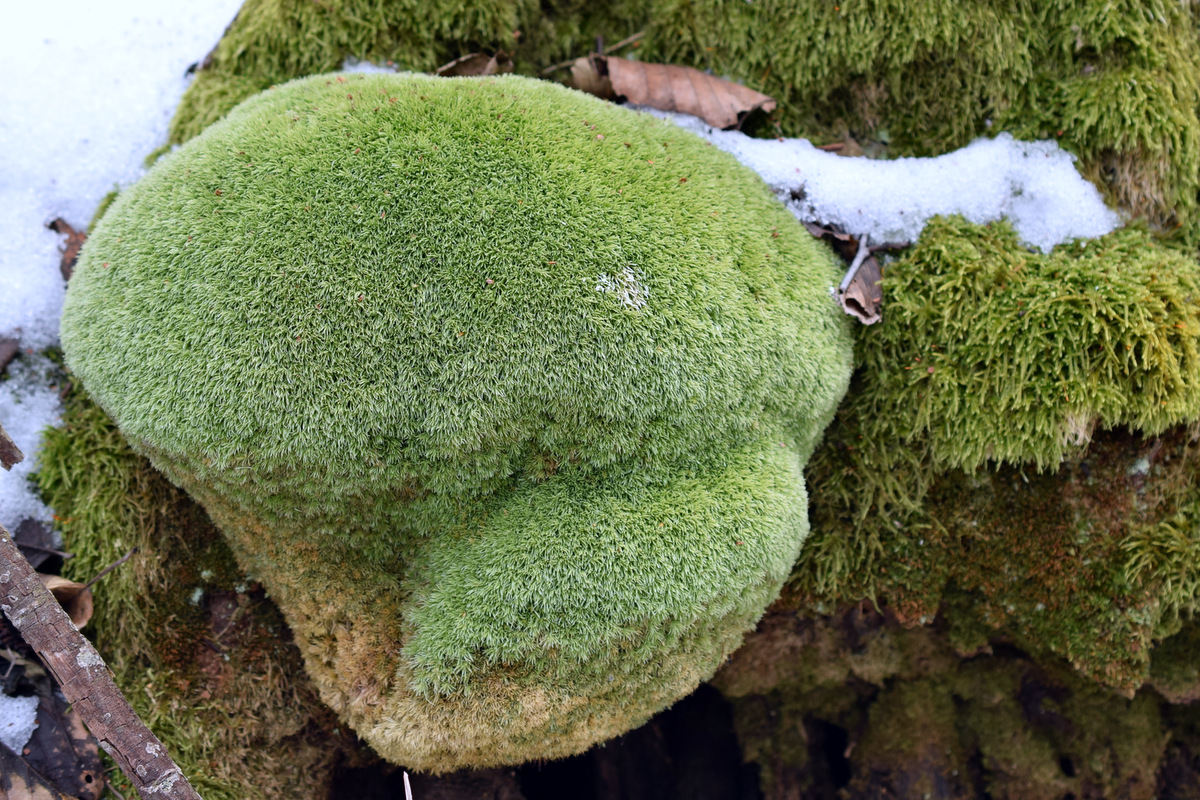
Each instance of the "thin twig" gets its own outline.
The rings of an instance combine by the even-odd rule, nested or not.
[[[74,554],[38,545],[20,542],[18,542],[18,547],[25,549],[29,549],[59,556],[65,559],[70,559],[74,557]]]
[[[859,247],[854,259],[851,264],[838,289],[839,297],[844,295],[862,264],[870,254],[870,248],[868,244],[868,237],[864,233],[859,241]]]
[[[600,55],[608,55],[645,37],[645,30],[636,33],[618,42],[603,49]],[[577,59],[573,59],[550,66],[544,69],[540,74],[544,76],[573,65]]]
[[[119,800],[127,800],[116,788],[112,786],[111,782],[107,782],[105,786],[107,790],[112,792]]]
[[[123,556],[102,570],[84,585],[83,589],[88,589],[109,573],[127,561],[136,553],[140,550],[135,546]]]
[[[63,694],[104,750],[117,762],[144,800],[200,800],[200,796],[187,780],[164,746],[144,724],[116,685],[107,665],[91,643],[81,635],[62,608],[42,583],[5,528],[0,524],[0,608],[57,682]]]

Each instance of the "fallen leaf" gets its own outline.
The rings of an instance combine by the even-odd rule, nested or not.
[[[25,519],[17,527],[13,535],[14,540],[32,567],[38,569],[50,559],[56,556],[61,557],[61,553],[54,548],[54,543],[53,533],[47,525],[35,519]],[[58,572],[53,566],[46,568],[46,572]]]
[[[465,55],[443,65],[435,70],[435,74],[442,77],[467,76],[481,76],[512,73],[514,66],[510,56],[503,51],[490,56],[483,53],[473,53]]]
[[[845,261],[849,263],[853,261],[859,249],[858,239],[852,235],[841,231],[835,227],[823,227],[815,223],[805,221],[804,226],[812,236],[824,240]]]
[[[60,271],[65,281],[69,281],[79,254],[80,250],[87,238],[87,231],[78,231],[60,217],[48,223],[46,227],[67,237],[61,248]]]
[[[595,54],[577,60],[571,67],[572,85],[578,89],[606,99],[647,106],[661,110],[691,114],[718,128],[739,128],[748,114],[759,108],[768,113],[776,108],[776,101],[767,95],[689,67],[655,64]]]
[[[40,775],[21,758],[4,745],[0,743],[0,800],[72,800],[69,797],[54,789],[44,777]]]
[[[97,740],[89,734],[78,715],[58,692],[53,692],[48,696],[40,696],[37,713],[38,724],[25,749],[25,761],[52,786],[64,794],[84,800],[98,800],[103,792],[105,781]]]
[[[82,629],[93,615],[93,599],[91,591],[83,584],[68,580],[59,576],[38,573],[41,582],[51,593],[59,603],[77,629]]]
[[[860,320],[863,324],[870,325],[881,320],[880,308],[882,303],[882,291],[881,287],[882,267],[873,255],[869,255],[862,261],[845,290],[839,294],[844,311]]]
[[[19,342],[14,338],[0,338],[0,376],[4,373],[8,365],[16,356],[19,351]]]

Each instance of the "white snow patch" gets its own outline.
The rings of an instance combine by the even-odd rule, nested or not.
[[[393,63],[389,63],[381,65],[368,61],[362,61],[352,57],[347,59],[343,62],[342,71],[348,72],[372,74],[379,73],[394,73],[398,72],[398,67]]]
[[[597,279],[596,291],[610,293],[614,295],[619,302],[626,306],[635,310],[643,308],[646,304],[650,291],[639,274],[631,267],[627,266],[613,276],[607,273],[600,274]]]
[[[1073,156],[1051,141],[1023,142],[1004,132],[993,139],[981,138],[959,150],[938,157],[883,160],[843,157],[819,150],[805,139],[755,140],[740,132],[716,130],[696,117],[640,108],[698,134],[760,174],[785,205],[800,220],[840,226],[845,232],[867,236],[872,243],[916,241],[929,218],[938,215],[960,214],[973,223],[982,224],[1008,218],[1023,241],[1045,252],[1066,241],[1103,235],[1122,224],[1118,214],[1106,207],[1097,189],[1077,173]]]
[[[238,9],[241,0],[211,0],[201,3],[123,0],[99,4],[82,0],[65,0],[48,7],[33,3],[8,4],[0,28],[0,73],[6,77],[0,96],[0,269],[0,337],[17,337],[24,351],[55,345],[65,290],[59,268],[59,236],[44,227],[59,216],[77,229],[84,229],[104,195],[118,185],[128,185],[144,174],[143,159],[165,141],[169,119],[186,85],[185,69],[208,53]],[[36,468],[41,429],[56,423],[60,411],[56,391],[48,387],[46,364],[27,354],[9,367],[9,379],[0,383],[0,421],[27,457],[9,473],[0,469],[0,523],[11,530],[24,518],[51,519],[50,511],[33,493],[26,477]]]
[[[8,3],[0,30],[0,74],[5,75],[5,89],[0,94],[0,152],[5,153],[0,173],[0,336],[18,335],[24,346],[39,349],[55,344],[64,292],[57,249],[60,238],[44,226],[58,216],[79,230],[86,226],[99,202],[114,186],[132,183],[143,173],[142,160],[165,141],[167,124],[185,86],[187,66],[203,58],[237,11],[241,0],[211,0],[201,3],[125,0],[103,3],[67,0],[48,7],[35,3]]]
[[[30,518],[50,522],[51,511],[33,492],[28,476],[36,470],[42,430],[57,424],[61,410],[57,389],[49,387],[47,375],[52,372],[53,366],[45,357],[27,355],[9,365],[9,379],[0,382],[0,423],[26,458],[8,471],[0,470],[0,523],[12,533],[23,519]]]
[[[2,743],[15,753],[20,754],[28,742],[36,726],[37,697],[12,697],[0,693],[0,743]]]

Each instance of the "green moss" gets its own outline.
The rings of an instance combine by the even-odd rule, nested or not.
[[[1024,250],[1006,226],[978,227],[954,220],[935,221],[915,249],[887,269],[885,321],[858,333],[859,370],[848,398],[808,469],[809,484],[821,487],[813,509],[814,530],[792,579],[792,607],[822,609],[868,597],[885,598],[901,618],[914,624],[947,615],[966,649],[1003,630],[1037,653],[1064,656],[1087,674],[1128,689],[1146,679],[1150,642],[1174,631],[1180,613],[1194,603],[1189,519],[1196,496],[1196,452],[1185,427],[1199,417],[1197,264],[1130,228],[1091,242],[1060,247],[1047,257]]]
[[[924,796],[1026,798],[1171,796],[1169,778],[1160,771],[1166,746],[1195,747],[1197,710],[1192,706],[1170,707],[1149,689],[1125,698],[1093,683],[1054,658],[1038,662],[1005,643],[969,654],[957,650],[944,625],[903,628],[888,612],[861,603],[832,616],[805,616],[773,611],[713,681],[730,698],[745,759],[759,763],[763,796],[920,797]]]
[[[428,72],[460,55],[481,50],[503,50],[513,55],[523,73],[533,74],[548,65],[589,52],[598,34],[613,42],[637,31],[633,21],[642,17],[643,10],[628,0],[598,7],[578,0],[566,0],[547,8],[529,0],[474,0],[470,2],[382,3],[354,0],[314,3],[303,0],[248,0],[197,74],[177,110],[171,126],[170,139],[174,144],[186,141],[248,97],[275,84],[340,68],[347,58],[394,64],[400,69]]]
[[[68,362],[135,445],[203,502],[248,570],[263,580],[288,616],[323,698],[384,755],[410,767],[439,770],[568,754],[636,725],[710,675],[762,613],[790,568],[808,527],[801,469],[846,386],[851,353],[845,319],[827,297],[837,273],[828,252],[795,225],[757,177],[688,133],[544,82],[330,74],[263,93],[169,157],[117,201],[89,240],[71,285],[62,327]]]
[[[736,79],[779,98],[778,131],[829,141],[849,133],[893,155],[932,155],[958,148],[977,136],[1006,129],[1019,138],[1053,138],[1081,159],[1082,170],[1116,203],[1164,230],[1179,231],[1193,244],[1200,239],[1197,194],[1200,189],[1200,51],[1191,7],[1159,0],[1150,3],[1083,0],[1037,3],[992,0],[965,4],[942,0],[891,0],[883,3],[835,4],[813,0],[640,0],[598,6],[571,0],[539,4],[510,0],[474,5],[427,3],[418,8],[350,0],[318,4],[289,0],[250,0],[187,92],[172,124],[172,142],[183,142],[228,111],[236,102],[272,84],[338,67],[346,57],[395,62],[408,69],[428,70],[464,52],[501,49],[514,53],[518,71],[531,75],[556,62],[587,53],[597,35],[611,43],[642,29],[637,58],[691,65]]]
[[[207,798],[314,797],[325,793],[338,753],[354,753],[353,743],[332,731],[336,721],[320,704],[304,675],[299,653],[289,642],[281,615],[237,569],[231,554],[200,508],[128,447],[115,426],[83,392],[76,388],[66,399],[62,427],[47,430],[37,478],[44,497],[58,512],[57,523],[74,558],[65,564],[70,577],[84,582],[134,547],[139,551],[95,587],[95,614],[88,627],[121,689],[144,721],[155,731],[192,782]],[[194,590],[203,592],[201,600],[192,603]]]

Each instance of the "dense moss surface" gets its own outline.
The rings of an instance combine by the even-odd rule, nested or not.
[[[429,70],[465,52],[502,49],[514,54],[518,71],[533,75],[555,62],[587,54],[598,35],[608,44],[641,30],[645,35],[629,53],[640,59],[692,65],[745,83],[779,98],[778,131],[825,140],[854,135],[871,151],[897,155],[932,155],[958,148],[976,136],[1007,130],[1024,139],[1053,138],[1081,159],[1082,170],[1116,203],[1168,231],[1179,231],[1193,244],[1200,240],[1197,194],[1200,189],[1200,52],[1194,5],[1165,2],[1086,0],[1047,2],[916,0],[840,4],[814,0],[638,0],[596,5],[569,0],[538,4],[516,0],[476,3],[377,4],[362,0],[311,3],[300,0],[249,0],[188,90],[172,125],[172,140],[185,141],[252,93],[292,78],[336,68],[348,57],[393,62],[406,69]]]
[[[143,182],[120,196],[95,228],[72,279],[61,331],[69,365],[134,445],[203,503],[245,567],[280,601],[323,698],[383,754],[410,767],[438,770],[567,754],[634,726],[712,673],[779,590],[808,528],[802,468],[848,382],[851,354],[847,324],[827,294],[837,275],[829,254],[796,225],[757,177],[696,137],[569,90],[520,78],[447,80],[415,76],[326,75],[258,95],[159,164]]]
[[[74,558],[66,562],[67,576],[85,582],[132,550],[130,559],[95,587],[95,615],[88,627],[122,691],[204,797],[214,800],[320,797],[328,792],[335,764],[364,759],[352,735],[336,731],[337,719],[317,698],[282,617],[260,586],[240,573],[228,548],[201,508],[129,447],[112,422],[77,385],[65,401],[62,427],[47,430],[37,478],[43,496],[57,511],[57,523]],[[128,797],[133,790],[117,772],[108,775]]]
[[[887,268],[885,321],[856,335],[861,368],[807,474],[814,496],[813,534],[790,583],[792,607],[833,609],[865,597],[885,598],[900,617],[913,624],[948,614],[964,641],[984,641],[1002,629],[1033,652],[1067,658],[1085,673],[1128,690],[1146,680],[1151,642],[1174,631],[1196,601],[1196,449],[1191,425],[1200,417],[1197,284],[1200,272],[1196,262],[1131,227],[1090,242],[1062,246],[1046,257],[1023,249],[1008,228],[935,221],[914,249]]]

